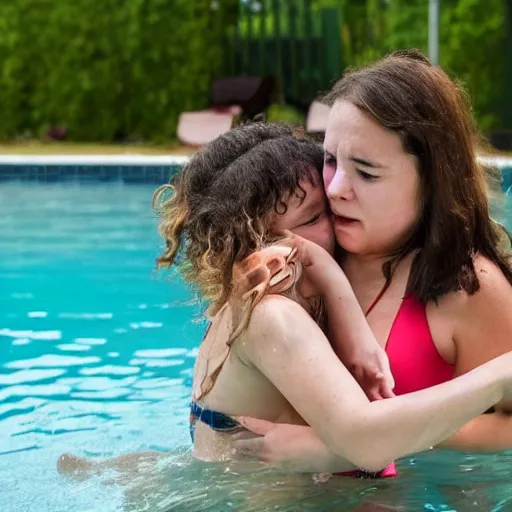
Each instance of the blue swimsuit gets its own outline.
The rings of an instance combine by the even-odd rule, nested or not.
[[[213,430],[217,432],[230,433],[244,429],[239,422],[235,420],[226,414],[208,409],[193,401],[191,402],[190,423],[190,432],[193,443],[194,441],[195,426],[197,419],[207,425]]]

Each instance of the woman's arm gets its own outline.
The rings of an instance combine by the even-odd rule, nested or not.
[[[453,450],[468,452],[477,452],[486,453],[499,452],[512,449],[512,415],[500,412],[481,415],[475,418],[465,425],[455,434],[441,443],[436,447]]]
[[[250,438],[240,438],[234,442],[235,450],[241,455],[284,467],[289,470],[303,472],[337,472],[346,471],[355,467],[344,458],[337,455],[328,448],[311,427],[286,424],[279,424],[253,418],[238,418],[242,425],[258,436]],[[492,413],[478,416],[465,425],[453,436],[435,447],[467,452],[498,452],[512,449],[512,416],[500,413]]]
[[[255,309],[241,348],[256,367],[273,383],[328,447],[337,455],[347,459],[358,467],[374,471],[380,470],[393,460],[407,454],[423,451],[447,438],[471,419],[502,399],[509,383],[508,378],[512,371],[512,355],[507,355],[452,381],[415,393],[385,400],[370,402],[356,382],[334,353],[326,337],[301,306],[282,296],[271,296],[264,299]],[[338,297],[339,307],[345,307],[347,299],[341,288]]]

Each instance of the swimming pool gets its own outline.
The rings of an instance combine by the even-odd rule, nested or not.
[[[57,180],[53,182],[7,181],[0,185],[0,457],[0,511],[82,512],[122,510],[127,498],[122,486],[106,485],[98,479],[77,483],[61,478],[56,471],[57,458],[64,451],[101,458],[138,450],[189,447],[188,408],[193,361],[205,326],[199,320],[200,304],[179,279],[154,275],[152,266],[160,245],[150,204],[155,185],[145,183],[127,184],[120,179],[103,181]],[[251,490],[259,485],[248,477],[233,475],[223,489],[216,489],[212,473],[200,475],[197,467],[179,484],[169,476],[169,501],[147,491],[144,500],[129,504],[129,510],[286,510],[350,510],[361,500],[399,505],[410,511],[512,510],[507,501],[512,495],[509,485],[512,458],[508,455],[480,456],[434,452],[399,462],[402,477],[393,482],[355,481],[337,478],[325,486],[301,483],[300,489],[285,479],[266,475],[265,488],[267,493],[287,491],[286,505],[265,504],[259,499],[250,503],[240,497],[243,479]],[[223,466],[222,477],[234,470]]]

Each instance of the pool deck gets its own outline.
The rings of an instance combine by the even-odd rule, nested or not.
[[[32,166],[36,165],[49,166],[117,166],[123,165],[136,166],[168,166],[183,165],[189,160],[190,156],[184,155],[153,155],[130,153],[124,153],[122,154],[26,154],[22,155],[16,154],[0,154],[0,166]]]

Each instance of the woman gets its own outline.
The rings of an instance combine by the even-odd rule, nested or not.
[[[440,68],[435,67],[418,51],[396,53],[366,68],[348,73],[335,85],[329,95],[333,104],[324,142],[324,185],[333,215],[336,240],[341,249],[338,260],[346,274],[375,336],[388,355],[396,384],[394,392],[398,395],[432,387],[468,372],[512,348],[512,273],[509,255],[502,249],[503,231],[490,217],[485,171],[477,162],[477,134],[465,96]],[[311,428],[279,425],[244,420],[243,425],[266,437],[238,442],[239,451],[268,461],[297,460],[303,465],[314,458],[314,468],[329,468],[333,455]],[[510,401],[500,401],[493,413],[477,417],[440,446],[471,451],[496,451],[512,448]]]
[[[314,157],[297,162],[296,157],[305,151],[314,155],[314,145],[307,141],[277,134],[269,137],[265,125],[235,130],[219,138],[189,164],[175,182],[173,196],[162,202],[160,232],[168,247],[158,261],[160,265],[172,266],[181,251],[183,273],[209,302],[210,326],[201,345],[195,368],[191,417],[195,453],[198,458],[210,460],[231,459],[233,437],[241,428],[235,417],[248,414],[272,421],[311,425],[319,436],[338,457],[335,468],[343,470],[359,467],[378,472],[395,457],[426,449],[452,433],[477,411],[485,410],[495,396],[483,391],[490,383],[476,383],[486,378],[490,369],[505,372],[502,367],[508,355],[438,388],[387,400],[370,403],[351,375],[335,356],[327,339],[312,317],[322,323],[317,297],[324,296],[328,318],[336,311],[336,319],[330,323],[334,338],[348,342],[373,339],[345,276],[328,252],[333,246],[324,201],[318,190]],[[318,245],[294,239],[288,242],[275,238],[285,227],[300,235],[315,226]],[[257,137],[265,139],[254,145]]]

